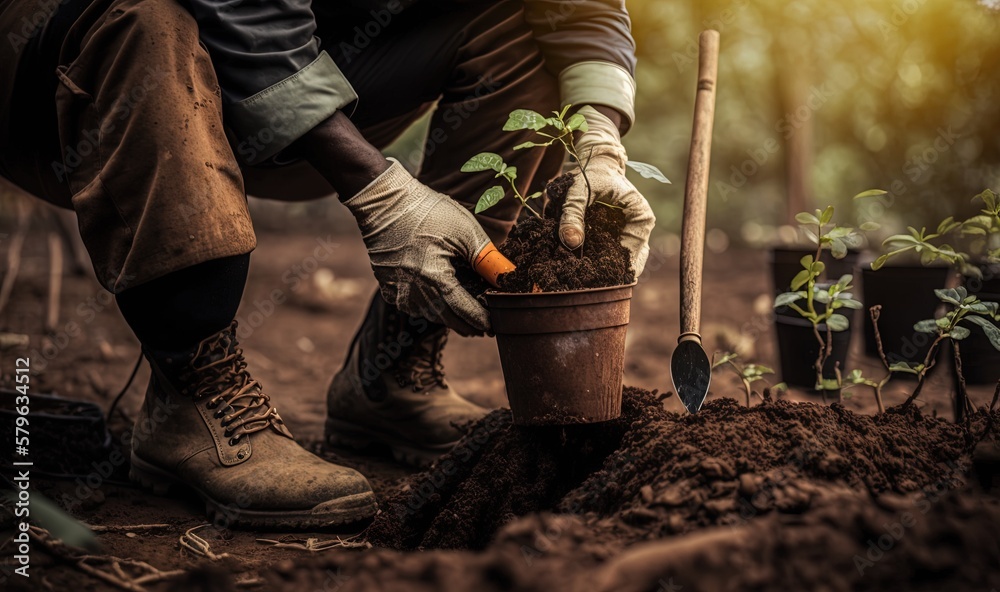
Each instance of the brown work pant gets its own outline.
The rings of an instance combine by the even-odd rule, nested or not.
[[[114,293],[206,260],[250,252],[255,245],[240,166],[225,136],[219,86],[209,57],[199,42],[196,23],[176,0],[94,0],[73,23],[56,53],[57,73],[50,89],[47,66],[17,43],[3,43],[0,55],[0,173],[35,195],[77,211],[82,235],[100,281]],[[360,97],[350,116],[373,144],[384,147],[437,101],[419,177],[423,182],[472,208],[484,190],[496,182],[488,175],[461,174],[458,169],[471,155],[484,151],[497,152],[518,169],[522,191],[534,190],[559,171],[562,156],[554,150],[510,150],[527,135],[499,131],[511,110],[522,107],[545,112],[558,108],[557,84],[545,66],[518,1],[405,12],[361,48],[353,39],[356,23],[341,19],[319,25],[324,45],[351,81]],[[0,0],[0,38],[7,40],[12,32],[30,40],[32,28],[82,0],[48,0],[44,3]],[[495,241],[504,238],[520,211],[520,204],[510,197],[478,218]]]

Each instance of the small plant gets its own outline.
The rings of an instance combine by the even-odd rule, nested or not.
[[[980,225],[955,220],[949,216],[940,222],[932,233],[925,228],[907,227],[907,233],[889,236],[882,243],[883,253],[871,265],[871,270],[879,270],[889,261],[906,253],[912,253],[918,256],[921,264],[926,266],[938,261],[944,262],[964,275],[978,277],[982,275],[980,269],[970,263],[970,255],[959,251],[950,244],[944,242],[945,238],[956,230],[964,234],[987,234]],[[870,190],[857,195],[854,199],[886,194],[883,190]],[[862,230],[868,230],[863,224]],[[986,214],[982,218],[987,219]]]
[[[962,235],[974,237],[971,247],[973,251],[984,252],[984,260],[988,263],[1000,263],[1000,197],[989,188],[974,197],[973,201],[982,201],[984,205],[979,214],[965,221],[962,225]]]
[[[580,164],[581,173],[590,194],[590,183],[586,173],[586,161],[578,152],[574,138],[575,131],[585,132],[589,129],[585,117],[578,112],[566,118],[572,105],[567,105],[560,111],[553,111],[553,117],[546,117],[532,110],[520,109],[511,112],[502,129],[506,131],[532,130],[540,137],[540,141],[528,141],[514,146],[513,150],[550,146],[558,142],[570,156]],[[527,195],[522,195],[516,185],[517,168],[506,164],[500,154],[484,152],[471,157],[461,168],[461,172],[495,171],[494,179],[504,178],[510,186],[514,196],[535,216],[541,218],[541,214],[528,203],[542,196],[542,192],[538,191]],[[494,185],[486,190],[477,202],[474,212],[478,214],[494,206],[506,196],[506,189],[501,185]],[[650,164],[627,160],[627,165],[646,178],[651,178],[664,183],[671,183],[660,170]],[[618,207],[598,200],[594,202],[610,207]]]
[[[848,253],[848,248],[860,244],[862,238],[853,228],[839,226],[833,222],[834,208],[829,206],[824,210],[799,213],[796,218],[805,234],[816,246],[816,252],[801,259],[803,269],[792,279],[790,290],[777,296],[774,303],[775,308],[787,306],[811,323],[819,348],[819,353],[815,362],[816,379],[815,388],[822,392],[839,390],[842,385],[839,367],[834,378],[828,379],[823,376],[823,369],[832,352],[832,332],[848,330],[849,319],[837,311],[842,308],[853,309],[861,308],[862,304],[853,297],[851,281],[852,275],[844,275],[834,284],[824,288],[817,284],[825,269],[825,265],[821,260],[823,250],[828,249],[835,258],[843,258]],[[819,328],[824,325],[826,330],[825,339]],[[824,305],[821,311],[817,304]],[[871,228],[863,225],[862,229]]]
[[[745,394],[746,407],[750,407],[752,395],[757,394],[752,388],[753,384],[760,381],[767,382],[766,375],[774,375],[774,370],[766,366],[753,363],[742,365],[737,362],[738,354],[729,352],[716,352],[716,355],[722,355],[717,359],[713,359],[712,370],[724,366],[728,366],[735,372],[742,382]],[[783,382],[769,387],[774,390],[783,390],[787,387]]]

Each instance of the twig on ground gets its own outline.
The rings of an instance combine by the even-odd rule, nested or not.
[[[349,537],[345,539],[339,537],[329,540],[321,541],[315,538],[278,540],[264,539],[255,539],[259,543],[266,544],[274,548],[283,548],[300,550],[310,552],[320,552],[335,548],[358,549],[367,549],[372,547],[369,542],[352,540],[357,537]]]
[[[53,539],[48,530],[32,525],[29,529],[29,536],[38,543],[52,556],[93,577],[118,588],[132,592],[146,592],[146,585],[153,584],[182,575],[187,572],[183,570],[162,571],[146,562],[104,555],[81,554],[77,551],[63,544],[61,540]]]
[[[210,560],[214,561],[230,557],[230,554],[226,553],[217,554],[212,551],[209,543],[194,532],[210,525],[206,523],[192,528],[179,537],[179,544],[185,549],[197,556],[205,557]]]

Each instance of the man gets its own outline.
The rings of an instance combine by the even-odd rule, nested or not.
[[[624,177],[625,154],[619,137],[633,122],[634,50],[624,3],[598,0],[473,2],[468,1],[152,0],[0,0],[0,31],[7,41],[0,50],[0,173],[33,194],[74,210],[100,282],[115,295],[123,315],[139,339],[153,372],[132,444],[131,477],[159,492],[176,483],[196,488],[212,515],[238,526],[311,528],[365,519],[376,511],[368,480],[354,470],[324,462],[298,446],[244,361],[233,323],[255,240],[245,200],[244,180],[277,175],[285,189],[277,197],[293,200],[336,191],[358,221],[380,289],[328,394],[327,438],[334,443],[385,443],[402,459],[423,464],[451,447],[460,436],[455,425],[486,413],[448,387],[439,361],[448,326],[468,336],[489,330],[488,312],[455,280],[452,257],[470,262],[490,240],[502,241],[520,211],[510,198],[477,219],[468,211],[491,179],[458,172],[466,158],[481,151],[497,152],[518,169],[526,191],[558,173],[562,158],[556,151],[510,151],[528,135],[499,133],[509,111],[523,107],[545,112],[573,103],[591,124],[578,143],[589,156],[588,177],[604,199],[623,206],[630,221],[623,243],[632,251],[636,272],[641,272],[653,219],[648,204]],[[425,157],[418,179],[378,151],[436,103]],[[583,243],[586,188],[576,183],[559,230],[570,249]],[[291,183],[311,176],[326,181],[322,191],[294,191]]]

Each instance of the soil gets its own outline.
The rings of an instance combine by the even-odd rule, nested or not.
[[[508,292],[552,292],[624,285],[631,283],[636,279],[628,251],[620,245],[625,222],[624,212],[620,209],[599,204],[590,205],[585,216],[585,243],[578,252],[572,252],[562,245],[558,235],[559,222],[568,189],[574,183],[571,174],[564,174],[550,182],[545,189],[547,202],[543,212],[545,217],[526,216],[516,224],[506,240],[500,245],[499,250],[516,265],[517,269],[498,278],[501,290]]]
[[[677,258],[662,242],[652,245],[660,265],[634,294],[625,373],[627,392],[622,419],[602,426],[574,426],[552,433],[512,427],[504,410],[474,428],[459,449],[425,473],[383,457],[325,448],[321,445],[326,385],[341,363],[376,285],[358,235],[301,230],[294,236],[261,233],[239,319],[248,362],[299,441],[331,461],[356,468],[369,477],[383,510],[366,535],[385,547],[310,552],[270,546],[259,539],[326,541],[361,532],[269,533],[230,530],[221,525],[199,531],[214,552],[230,556],[217,562],[180,550],[177,537],[205,522],[203,504],[193,495],[156,496],[127,482],[123,437],[141,401],[149,372],[144,365],[108,423],[114,451],[95,459],[81,445],[52,468],[86,474],[58,480],[33,473],[34,494],[45,494],[85,523],[105,527],[97,554],[144,561],[162,570],[185,570],[187,575],[146,590],[442,590],[518,590],[556,592],[576,590],[983,590],[1000,589],[998,443],[988,437],[969,455],[987,420],[978,414],[967,427],[952,425],[949,357],[917,400],[920,410],[892,411],[876,419],[874,397],[858,389],[839,406],[825,407],[795,388],[748,410],[729,400],[744,400],[733,372],[717,372],[703,412],[686,417],[677,398],[648,394],[670,384],[668,361],[679,327],[675,309],[662,303],[677,301]],[[0,314],[0,331],[30,335],[28,348],[0,351],[0,387],[13,387],[13,359],[27,354],[32,360],[32,393],[52,392],[107,408],[130,375],[140,350],[110,298],[89,274],[64,276],[60,319],[54,334],[41,330],[48,275],[45,232],[31,232],[9,305]],[[707,252],[703,333],[707,351],[739,349],[742,359],[777,366],[769,302],[757,298],[770,291],[764,252]],[[506,405],[496,346],[491,340],[452,337],[444,359],[450,385],[476,402],[494,408]],[[7,546],[0,563],[0,589],[112,590],[110,586],[38,547],[33,550],[31,581],[6,576],[12,557]],[[847,363],[877,376],[879,362],[863,355],[857,338]],[[904,401],[914,383],[894,380],[883,393],[889,407]],[[991,403],[993,386],[970,387],[970,400],[979,407]],[[417,507],[392,528],[388,516],[410,501]],[[12,517],[0,510],[0,539],[9,540]],[[56,432],[39,427],[38,438],[59,442]],[[129,531],[114,528],[154,525]]]

